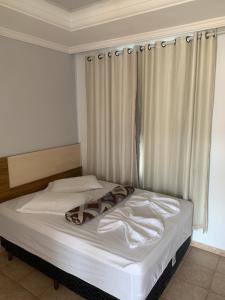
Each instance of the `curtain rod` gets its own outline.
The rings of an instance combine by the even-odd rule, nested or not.
[[[140,45],[136,44],[126,50],[130,55],[135,49],[135,48],[139,47],[140,51],[142,51],[146,48],[144,47],[148,47],[149,50],[156,47],[156,45],[157,41],[151,43],[151,42],[146,45]],[[205,35],[207,39],[211,37],[212,36],[225,34],[225,27],[224,27],[220,29],[215,29],[207,30],[205,33]],[[171,44],[176,44],[176,38],[169,40],[164,40],[160,43],[163,48]],[[188,43],[192,41],[193,39],[193,35],[195,34],[191,33],[193,34],[187,34],[186,36],[186,40]],[[118,56],[124,52],[124,50],[116,50],[116,48],[114,53],[117,57]],[[88,61],[92,61],[95,57],[95,55],[87,55],[86,58]],[[100,53],[97,55],[98,59],[102,59],[107,52],[107,51],[103,53]],[[111,51],[108,51],[108,55],[110,58],[113,54],[113,50],[109,50]],[[198,34],[198,38],[201,38],[202,34],[200,31]]]

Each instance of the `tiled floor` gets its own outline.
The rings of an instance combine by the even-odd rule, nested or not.
[[[53,285],[53,281],[49,278],[35,269],[34,269],[18,259],[14,257],[11,262],[8,261],[6,253],[2,252],[4,253],[0,253],[0,300],[62,300],[82,300],[83,298],[77,295],[63,286],[61,284],[57,291],[54,290]]]
[[[225,300],[225,258],[196,248],[190,248],[189,252],[186,255],[162,296],[160,300]],[[0,300],[36,300],[40,299],[45,300],[81,300],[82,298],[61,285],[56,292],[53,288],[53,284],[52,280],[36,270],[16,258],[15,257],[11,263],[7,259],[6,253],[0,253]]]
[[[220,256],[195,248],[191,247],[188,253],[186,254],[179,267],[160,299],[163,300],[225,300],[225,257]]]

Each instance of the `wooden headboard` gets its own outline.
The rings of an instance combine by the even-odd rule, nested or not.
[[[38,191],[47,187],[48,183],[55,180],[69,177],[73,177],[82,175],[80,152],[80,144],[75,144],[66,146],[54,148],[33,152],[7,157],[0,158],[0,202]]]

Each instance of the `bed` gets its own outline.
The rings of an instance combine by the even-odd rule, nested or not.
[[[15,209],[32,199],[32,193],[5,202],[0,205],[0,232],[3,247],[8,251],[16,255],[47,274],[57,282],[61,282],[82,296],[88,299],[127,299],[131,300],[158,299],[177,266],[188,248],[192,231],[192,218],[193,208],[191,203],[180,199],[180,213],[173,217],[169,218],[165,221],[165,230],[161,239],[147,246],[130,249],[126,244],[123,238],[112,233],[102,235],[97,232],[97,228],[100,216],[80,226],[67,222],[63,216],[39,214],[20,214]],[[93,198],[97,199],[113,188],[115,184],[102,181],[103,189],[90,191]],[[136,189],[134,195],[138,195],[144,191]],[[118,205],[124,206],[129,197]]]

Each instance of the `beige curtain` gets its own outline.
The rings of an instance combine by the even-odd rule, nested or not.
[[[86,80],[87,102],[87,168],[85,172],[91,174],[96,174],[99,178],[124,184],[135,184],[137,175],[136,160],[135,131],[135,114],[137,83],[137,53],[134,52],[129,54],[126,48],[123,52],[116,56],[114,52],[110,58],[106,53],[105,55],[92,57],[91,60],[86,60]]]
[[[216,51],[216,37],[206,35],[203,32],[200,39],[196,34],[191,42],[187,42],[185,38],[178,38],[175,44],[170,44],[163,48],[160,43],[150,50],[139,51],[139,79],[141,106],[140,114],[141,124],[139,177],[142,188],[173,195],[192,200],[194,204],[194,227],[207,229],[207,209],[209,162],[212,117]]]

